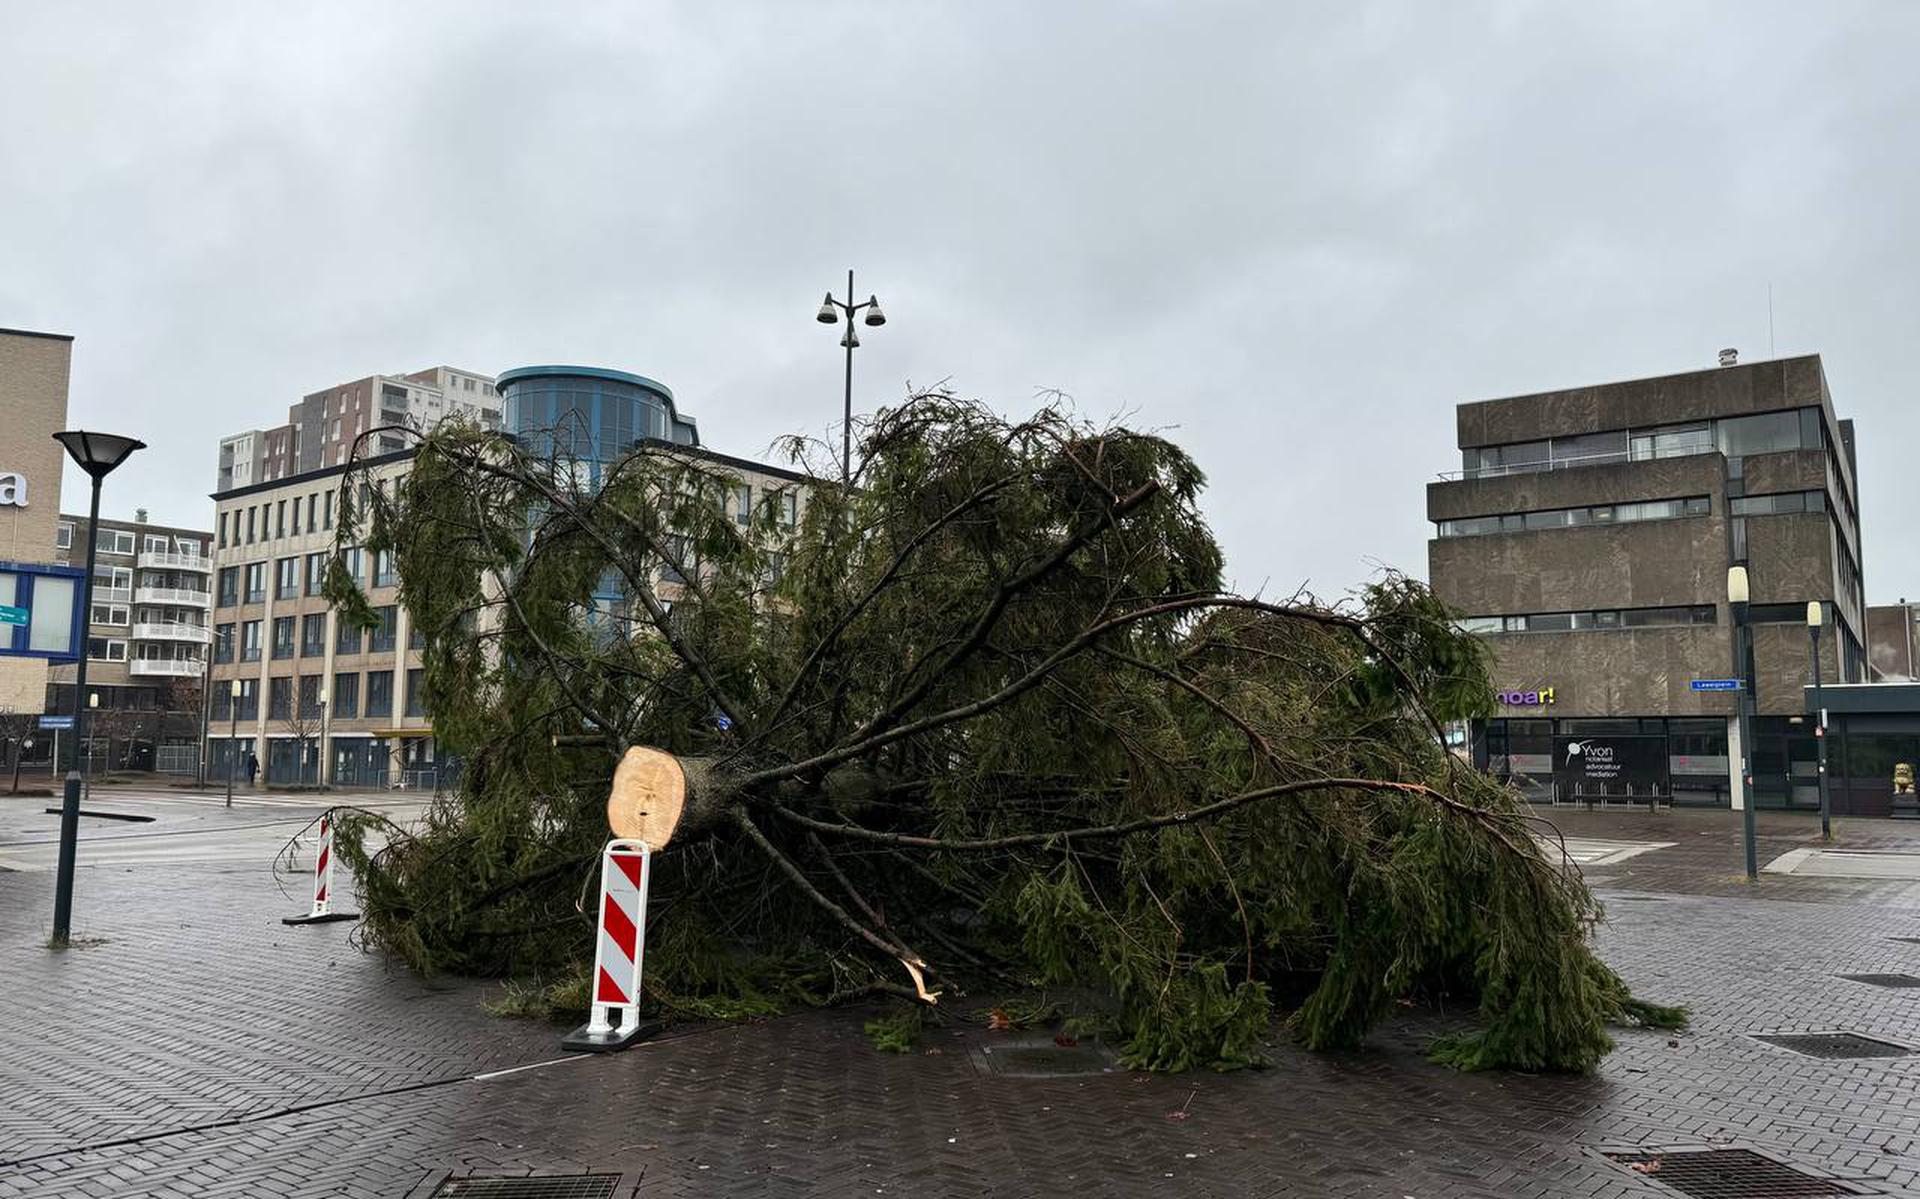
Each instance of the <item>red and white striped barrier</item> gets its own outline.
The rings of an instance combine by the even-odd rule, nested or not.
[[[329,809],[320,817],[318,846],[315,864],[312,909],[307,916],[283,918],[283,924],[294,925],[330,922],[357,919],[357,913],[332,911],[334,852],[333,810]]]
[[[645,922],[650,874],[650,849],[643,841],[622,838],[609,841],[603,850],[596,955],[590,985],[588,1022],[561,1040],[563,1049],[582,1051],[604,1051],[622,1049],[653,1029],[642,1030],[638,1018],[645,936]]]

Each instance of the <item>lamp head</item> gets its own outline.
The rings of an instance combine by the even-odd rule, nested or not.
[[[71,458],[91,477],[98,481],[122,463],[134,452],[145,447],[145,443],[133,438],[107,433],[69,430],[52,434],[53,438],[61,443]]]
[[[1808,602],[1807,609],[1806,622],[1809,627],[1816,629],[1822,626],[1824,622],[1824,605],[1818,600]]]
[[[236,678],[230,681],[229,693],[232,698],[237,699],[241,697],[242,693],[242,681]]]
[[[1750,594],[1748,572],[1744,565],[1735,565],[1729,569],[1727,577],[1727,591],[1729,602],[1735,604],[1744,604],[1748,602]]]
[[[839,344],[843,347],[850,348],[856,348],[861,344],[854,327],[850,323],[846,333]]]
[[[883,326],[886,322],[886,318],[875,296],[870,295],[863,323],[873,327]]]
[[[837,322],[838,317],[830,291],[825,297],[816,315],[816,319],[819,323],[831,325]]]

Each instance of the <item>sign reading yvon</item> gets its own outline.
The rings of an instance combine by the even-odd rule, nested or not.
[[[1535,689],[1521,690],[1503,690],[1496,692],[1495,699],[1499,705],[1512,707],[1536,707],[1552,705],[1555,701],[1553,687],[1544,687]]]
[[[0,471],[0,506],[12,506],[24,508],[28,506],[28,484],[25,476],[16,472],[8,472]]]

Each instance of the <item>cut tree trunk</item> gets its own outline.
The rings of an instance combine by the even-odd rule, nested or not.
[[[636,746],[627,749],[615,771],[607,806],[608,825],[615,836],[640,840],[656,851],[674,840],[692,840],[710,833],[726,819],[736,794],[725,775],[709,758],[679,757],[657,749]]]

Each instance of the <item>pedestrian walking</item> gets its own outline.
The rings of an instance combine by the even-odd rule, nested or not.
[[[253,752],[249,751],[246,758],[246,762],[248,777],[249,788],[254,787],[258,772],[258,762],[257,757]]]

